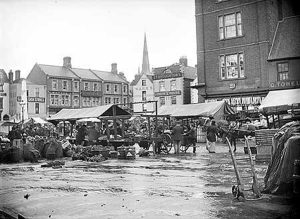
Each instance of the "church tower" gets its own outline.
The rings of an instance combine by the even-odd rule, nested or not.
[[[146,33],[144,35],[144,41],[143,56],[142,69],[141,73],[144,74],[150,74],[150,68],[149,61],[148,50],[147,46]]]

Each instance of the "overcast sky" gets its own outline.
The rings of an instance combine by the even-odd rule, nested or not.
[[[165,66],[178,62],[180,56],[187,56],[189,65],[193,67],[196,63],[196,44],[194,0],[0,0],[0,67],[7,71],[20,69],[22,77],[26,77],[35,63],[55,65],[62,65],[63,56],[71,56],[73,67],[98,69],[110,71],[112,62],[118,63],[118,70],[124,72],[128,80],[132,80],[142,63],[143,38],[146,31],[149,55],[150,68]]]

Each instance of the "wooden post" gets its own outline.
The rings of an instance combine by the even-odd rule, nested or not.
[[[150,116],[147,116],[148,125],[149,139],[151,139],[151,127],[150,120]]]
[[[122,132],[122,136],[124,139],[125,135],[124,124],[124,119],[121,119],[122,129],[121,128]]]
[[[106,131],[107,138],[109,141],[110,137],[110,131],[108,125],[108,121],[109,120],[105,119],[105,123]]]
[[[118,138],[117,137],[117,131],[116,116],[116,105],[111,106],[113,107],[113,120],[114,134],[114,139]]]

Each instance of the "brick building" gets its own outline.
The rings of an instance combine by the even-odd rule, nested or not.
[[[31,85],[40,85],[46,87],[45,106],[47,116],[54,114],[64,108],[76,108],[89,107],[114,103],[128,103],[129,95],[128,88],[129,84],[126,79],[123,73],[118,73],[116,63],[112,63],[112,71],[101,71],[89,69],[73,68],[72,66],[70,57],[64,57],[62,66],[47,65],[41,64],[35,64],[27,78]],[[30,89],[33,86],[29,86]],[[33,91],[29,91],[30,94]]]
[[[9,113],[9,86],[10,82],[6,73],[3,69],[0,69],[0,121],[7,120],[11,119],[10,118]]]
[[[200,102],[225,99],[229,104],[237,110],[249,111],[257,109],[263,99],[270,90],[274,89],[273,82],[292,80],[294,86],[284,86],[287,87],[299,87],[299,74],[295,70],[288,72],[289,77],[279,77],[278,71],[282,69],[287,70],[286,66],[277,67],[275,63],[268,62],[268,58],[274,39],[275,34],[278,27],[278,22],[285,18],[299,13],[292,1],[272,0],[247,0],[243,1],[235,0],[195,0],[196,25],[197,43],[197,63],[199,98]],[[290,65],[298,65],[299,61],[290,61]],[[290,70],[295,68],[290,66]]]
[[[181,57],[178,63],[168,66],[156,68],[153,68],[153,72],[154,74],[153,79],[154,97],[158,102],[158,107],[165,105],[173,105],[180,104],[178,105],[187,104],[191,104],[191,87],[190,89],[191,84],[196,77],[196,68],[188,66],[188,62],[186,57]]]

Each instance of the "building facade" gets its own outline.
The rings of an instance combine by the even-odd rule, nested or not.
[[[178,63],[169,66],[156,68],[153,69],[154,76],[153,77],[154,98],[158,103],[158,107],[165,105],[174,105],[191,104],[191,85],[192,81],[196,78],[196,68],[188,66],[186,57],[181,57]]]
[[[62,66],[58,66],[39,64],[36,63],[26,79],[32,83],[30,84],[45,86],[46,90],[45,102],[46,106],[46,113],[47,117],[58,112],[59,111],[64,108],[74,108],[91,107],[101,105],[116,103],[128,103],[129,95],[129,85],[123,73],[118,73],[116,63],[112,64],[112,72],[94,70],[90,69],[72,68],[71,59],[70,57],[64,57]],[[28,91],[31,93],[34,91]]]
[[[145,34],[144,39],[143,58],[142,67],[142,71],[135,75],[135,78],[131,83],[133,98],[133,102],[137,103],[133,105],[133,111],[136,113],[150,113],[154,112],[155,108],[155,104],[153,102],[147,103],[147,101],[154,101],[153,81],[152,76],[153,78],[153,75],[150,70],[150,68],[148,52],[146,36]],[[140,102],[146,102],[144,103],[138,103]]]
[[[10,119],[9,112],[9,81],[8,77],[6,73],[3,69],[0,69],[0,122],[4,120],[8,120]]]
[[[267,93],[274,88],[273,84],[285,78],[277,77],[278,71],[274,68],[274,64],[268,62],[268,56],[272,45],[278,22],[284,18],[298,12],[292,9],[292,1],[272,0],[247,0],[243,1],[233,0],[218,0],[214,1],[206,0],[195,0],[196,25],[197,43],[197,65],[198,79],[199,101],[206,102],[224,99],[234,108],[238,111],[247,111],[256,110]],[[289,77],[298,80],[296,75]]]
[[[26,79],[27,93],[27,102],[28,116],[29,118],[36,117],[46,118],[47,116],[46,103],[47,89],[46,85],[40,85],[34,84],[31,82],[27,80]]]

